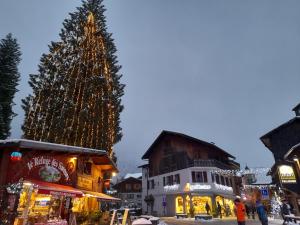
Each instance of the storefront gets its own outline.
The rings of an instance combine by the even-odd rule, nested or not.
[[[217,196],[211,195],[213,196],[205,195],[200,195],[197,193],[190,193],[192,194],[184,195],[179,195],[175,196],[175,210],[176,214],[190,214],[191,207],[192,207],[195,215],[200,214],[207,214],[206,205],[207,203],[209,206],[209,214],[212,214],[216,213],[217,203],[219,203],[221,207],[223,217],[224,216],[234,216],[234,203],[232,198],[226,198],[222,196],[218,195]]]
[[[23,184],[23,189],[20,194],[18,206],[17,211],[18,213],[16,218],[14,224],[36,224],[40,223],[47,224],[47,223],[66,224],[72,211],[72,201],[83,197],[83,192],[80,191],[71,187],[50,183],[46,182],[36,181],[25,181]]]
[[[234,216],[235,215],[234,213],[234,209],[235,205],[234,204],[233,199],[228,198],[221,196],[216,196],[215,199],[216,205],[218,202],[221,206],[221,211],[222,215],[226,217],[230,216]]]
[[[101,193],[105,190],[109,188],[109,184],[112,173],[117,171],[116,167],[104,151],[40,142],[26,140],[22,140],[2,143],[0,140],[0,152],[2,156],[0,160],[0,165],[1,171],[6,171],[0,174],[0,220],[7,219],[12,224],[66,224],[70,217],[81,217],[95,212],[99,212],[107,202],[118,201],[117,199]]]

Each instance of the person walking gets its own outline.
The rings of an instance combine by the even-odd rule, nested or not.
[[[246,202],[245,207],[245,208],[248,219],[250,219],[250,208],[248,204]]]
[[[285,216],[289,216],[291,213],[291,209],[290,205],[289,205],[287,200],[284,199],[283,202],[281,209],[282,217],[285,223],[286,222],[292,221],[290,219]]]
[[[264,206],[261,202],[259,198],[256,202],[256,208],[258,216],[259,219],[262,225],[268,225],[268,220],[267,213]]]
[[[256,208],[253,202],[251,205],[252,217],[252,219],[255,219],[255,214]]]
[[[217,202],[217,207],[218,213],[221,219],[222,219],[222,208],[219,202]]]
[[[209,215],[211,210],[209,205],[208,202],[206,202],[205,207],[207,214],[208,215]]]
[[[237,221],[238,225],[243,225],[247,224],[245,222],[245,212],[246,214],[245,205],[239,200],[241,199],[235,199],[234,201],[235,205],[235,209],[237,218]]]

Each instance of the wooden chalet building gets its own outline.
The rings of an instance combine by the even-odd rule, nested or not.
[[[141,208],[142,206],[142,182],[141,178],[129,177],[115,184],[113,187],[117,192],[117,197],[121,199],[121,203],[120,201],[122,207],[137,208]]]
[[[272,153],[274,157],[275,163],[271,169],[270,174],[273,180],[273,183],[278,184],[278,188],[282,189],[284,193],[282,197],[286,198],[293,206],[297,215],[300,211],[300,179],[299,162],[300,130],[300,104],[298,104],[293,110],[296,114],[294,118],[279,126],[261,137],[260,139],[263,143]]]
[[[142,160],[148,160],[147,164],[142,166],[143,204],[143,213],[147,212],[159,216],[173,216],[177,214],[181,214],[185,215],[190,214],[191,208],[195,210],[195,214],[199,214],[206,213],[205,206],[206,202],[210,205],[211,209],[215,212],[216,203],[219,202],[225,211],[221,212],[225,215],[233,215],[233,200],[239,193],[239,185],[236,178],[229,174],[223,174],[219,172],[222,170],[238,170],[240,166],[232,155],[214,144],[180,133],[169,131],[162,131],[161,133],[151,145],[143,156]]]

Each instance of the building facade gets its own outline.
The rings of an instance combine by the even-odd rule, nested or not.
[[[292,110],[296,113],[295,117],[285,123],[270,131],[264,135],[260,138],[263,143],[272,153],[274,157],[275,162],[271,169],[270,174],[272,178],[274,184],[277,184],[282,196],[281,197],[286,199],[292,204],[295,211],[294,213],[300,215],[300,186],[299,155],[297,152],[300,144],[300,103]]]
[[[108,155],[106,151],[86,148],[20,139],[0,141],[0,167],[1,171],[0,176],[0,220],[2,221],[8,218],[11,224],[30,224],[41,223],[45,224],[50,220],[65,222],[69,219],[71,212],[77,215],[99,211],[106,202],[118,201],[118,199],[103,194],[110,185],[110,179],[113,172],[117,172],[117,168]]]
[[[130,177],[127,178],[115,184],[113,188],[117,191],[117,197],[121,199],[121,207],[138,208],[142,208],[142,180],[138,178]]]
[[[143,191],[142,196],[143,212],[153,214],[159,216],[173,216],[177,214],[206,214],[206,202],[210,207],[210,213],[216,213],[217,202],[221,205],[223,214],[228,216],[233,214],[233,200],[239,192],[239,185],[236,178],[229,173],[225,173],[224,171],[239,169],[239,164],[234,161],[235,157],[213,144],[179,133],[168,131],[163,131],[157,138],[141,159],[148,160],[148,164],[141,166],[142,170],[142,181]]]

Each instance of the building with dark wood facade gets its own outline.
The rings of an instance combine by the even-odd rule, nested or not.
[[[283,124],[272,130],[260,138],[263,143],[272,153],[274,157],[275,163],[272,167],[270,173],[273,179],[273,183],[278,184],[278,188],[282,189],[284,193],[283,197],[287,199],[294,207],[295,213],[299,214],[300,210],[300,182],[299,163],[298,159],[299,155],[300,135],[300,103],[292,110],[296,113],[295,117]]]
[[[121,204],[122,207],[135,208],[141,208],[142,206],[142,180],[138,178],[133,177],[129,177],[115,184],[113,187],[117,192],[117,197],[121,199]]]
[[[143,156],[142,159],[148,160],[148,164],[141,166],[142,170],[143,200],[143,211],[160,216],[173,216],[176,214],[190,214],[192,208],[195,212],[195,214],[206,213],[205,206],[207,202],[213,211],[218,201],[222,206],[224,214],[233,214],[233,200],[239,192],[239,187],[234,176],[221,174],[216,171],[223,170],[238,170],[241,166],[234,161],[235,157],[214,144],[206,142],[184,134],[170,131],[162,131]]]

